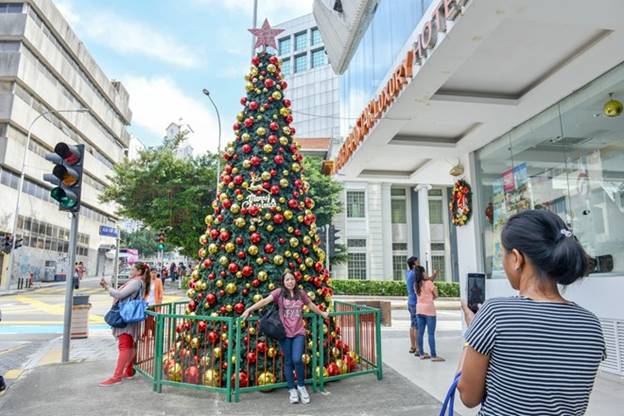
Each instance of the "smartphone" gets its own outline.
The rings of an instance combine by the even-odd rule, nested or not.
[[[483,304],[485,301],[485,274],[481,273],[470,273],[466,276],[468,277],[467,281],[468,307],[475,313],[477,312],[479,304]]]

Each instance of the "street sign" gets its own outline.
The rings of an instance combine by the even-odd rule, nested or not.
[[[118,236],[118,232],[116,228],[115,227],[111,227],[100,225],[99,228],[99,235],[102,236],[116,237]]]

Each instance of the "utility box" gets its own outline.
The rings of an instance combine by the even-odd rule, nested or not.
[[[83,339],[88,337],[88,332],[89,312],[91,308],[91,304],[87,302],[89,301],[89,295],[78,295],[73,297],[72,314],[70,333],[71,339]]]

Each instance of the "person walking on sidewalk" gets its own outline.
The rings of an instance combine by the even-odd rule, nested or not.
[[[150,270],[150,288],[149,293],[144,297],[147,301],[149,306],[158,305],[162,304],[163,300],[164,291],[163,284],[159,276],[155,270]],[[154,317],[148,315],[145,321],[144,328],[143,337],[151,336],[154,332],[155,325],[155,321]]]
[[[305,336],[305,330],[303,318],[303,306],[307,305],[309,309],[327,319],[329,315],[327,311],[321,311],[316,304],[310,300],[305,291],[296,287],[296,280],[291,270],[286,270],[281,277],[282,287],[272,291],[270,295],[246,309],[241,316],[244,320],[254,311],[274,302],[278,305],[279,315],[286,332],[286,338],[279,343],[284,357],[284,371],[287,383],[289,395],[291,405],[300,401],[304,404],[310,403],[310,398],[305,386],[304,365],[302,361],[302,356],[304,352]],[[295,388],[293,369],[297,372],[297,387]]]
[[[426,359],[431,358],[432,361],[437,362],[445,361],[443,358],[438,356],[436,350],[435,335],[437,316],[434,300],[438,297],[438,293],[433,281],[437,274],[436,270],[431,276],[426,276],[425,269],[421,266],[417,266],[415,270],[416,292],[418,299],[416,309],[418,324],[418,341],[419,355],[420,359]],[[424,353],[424,336],[425,328],[427,331],[430,356]]]
[[[600,363],[605,357],[605,344],[600,322],[594,314],[561,296],[558,285],[568,286],[587,275],[589,262],[587,254],[565,222],[556,214],[543,210],[528,210],[512,216],[502,230],[503,267],[512,288],[519,292],[519,296],[488,299],[475,314],[464,303],[463,308],[467,321],[471,323],[465,335],[466,342],[460,363],[461,373],[458,388],[462,402],[471,408],[481,404],[479,415],[556,415],[579,416],[585,413]]]
[[[419,350],[417,346],[418,332],[418,324],[416,310],[417,300],[415,280],[415,270],[420,264],[417,257],[413,256],[406,260],[408,268],[406,275],[406,282],[408,297],[407,306],[410,318],[410,327],[409,332],[410,346],[409,353],[419,355]]]
[[[117,338],[119,352],[116,366],[113,376],[98,385],[102,387],[106,387],[118,384],[125,378],[130,379],[134,377],[134,371],[133,366],[135,358],[135,341],[139,337],[140,326],[141,322],[132,323],[120,328],[112,328],[112,334]],[[150,274],[149,267],[143,263],[135,263],[130,272],[130,279],[119,289],[113,289],[103,277],[99,284],[109,292],[110,296],[114,298],[114,303],[122,301],[129,298],[134,298],[138,292],[143,296],[148,296],[150,292]]]

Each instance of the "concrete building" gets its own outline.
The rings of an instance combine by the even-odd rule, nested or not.
[[[176,136],[182,132],[192,133],[193,131],[188,124],[182,124],[181,118],[179,123],[170,123],[166,130],[165,140],[173,140]],[[176,157],[180,159],[192,158],[194,149],[191,145],[183,145],[178,147],[176,151]],[[187,128],[183,130],[184,126]]]
[[[327,62],[323,41],[312,14],[308,14],[275,26],[284,30],[277,39],[279,56],[282,60],[282,71],[289,86],[286,92],[287,97],[292,100],[293,120],[292,126],[296,129],[296,137],[339,137],[339,106],[338,79]]]
[[[24,184],[17,225],[17,234],[23,237],[23,247],[15,251],[13,278],[33,272],[36,280],[53,279],[55,274],[66,272],[70,220],[68,214],[57,210],[58,205],[50,197],[50,185],[42,180],[43,174],[50,173],[53,165],[42,158],[58,143],[84,144],[86,148],[76,261],[85,262],[88,274],[107,274],[112,272],[112,260],[105,254],[115,245],[115,238],[99,236],[99,225],[113,226],[116,220],[114,205],[100,203],[97,196],[107,185],[106,176],[112,173],[113,165],[122,159],[129,142],[128,127],[132,114],[128,106],[129,95],[121,83],[109,80],[55,6],[51,0],[31,0],[20,2],[0,2],[0,190],[3,202],[0,206],[0,228],[7,233],[11,231],[27,133],[32,121],[41,114],[49,111],[85,108],[88,112],[81,113],[69,112],[45,114],[32,125],[32,136],[27,152]],[[8,285],[7,255],[0,258],[3,287]]]
[[[460,160],[465,169],[462,177],[474,190],[470,206],[472,217],[464,226],[451,226],[449,235],[457,250],[451,254],[457,265],[462,295],[466,295],[467,273],[482,272],[486,275],[486,297],[515,294],[502,270],[500,233],[507,217],[526,208],[547,209],[561,216],[595,262],[589,276],[565,289],[565,297],[589,309],[601,319],[607,345],[607,357],[601,369],[624,376],[624,308],[620,307],[624,284],[624,145],[622,141],[624,82],[624,3],[612,0],[596,0],[590,3],[579,0],[458,0],[454,1],[368,0],[341,0],[342,12],[331,9],[335,1],[315,0],[314,14],[326,42],[331,63],[342,76],[341,112],[358,121],[344,130],[346,138],[334,161],[334,173],[354,181],[377,175],[383,191],[385,182],[402,183],[408,189],[419,189],[405,197],[420,209],[412,227],[431,218],[428,200],[435,187],[447,188],[455,181],[448,171]],[[364,193],[350,197],[361,202],[350,209],[363,217],[370,209],[388,210],[387,199],[373,200]],[[385,237],[395,232],[385,222],[372,231],[384,241],[380,250],[389,254],[393,248]],[[420,233],[419,251],[433,250],[432,239]]]

